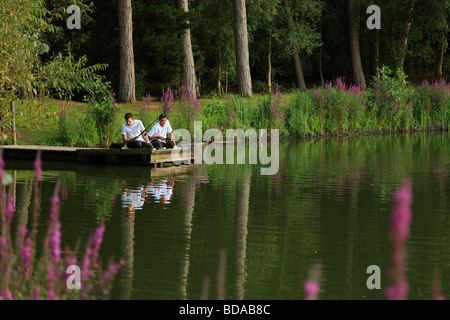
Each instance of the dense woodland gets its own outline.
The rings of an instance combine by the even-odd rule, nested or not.
[[[177,87],[181,83],[183,60],[187,56],[183,48],[186,41],[185,32],[189,30],[198,93],[202,96],[235,92],[239,91],[235,29],[236,12],[239,3],[245,3],[248,40],[248,60],[251,77],[251,93],[267,92],[276,82],[285,90],[296,88],[305,89],[341,77],[360,86],[370,86],[372,78],[383,65],[404,70],[412,83],[417,79],[447,77],[450,70],[447,48],[449,9],[450,1],[402,0],[393,1],[383,0],[248,0],[244,1],[200,0],[185,1],[149,0],[132,0],[132,38],[135,73],[135,95],[138,100],[147,93],[157,96],[168,86]],[[105,63],[109,65],[104,73],[117,93],[120,83],[120,36],[119,11],[121,2],[130,2],[123,0],[95,1],[83,10],[81,29],[68,30],[65,19],[56,20],[52,23],[61,27],[58,32],[47,34],[45,40],[49,48],[43,59],[65,50],[69,42],[75,57],[87,56],[89,64]],[[369,5],[377,5],[381,10],[381,29],[368,29],[367,22],[373,13],[366,13]],[[49,0],[45,4],[50,11],[71,5],[71,0]],[[353,57],[352,51],[359,46],[359,57]],[[354,76],[359,72],[365,76],[361,79]]]
[[[60,137],[74,137],[73,132],[91,133],[97,131],[100,138],[80,136],[81,143],[91,145],[107,145],[115,136],[117,105],[132,102],[144,104],[139,116],[150,122],[154,116],[146,108],[149,101],[160,101],[164,109],[175,103],[174,124],[181,128],[191,128],[192,120],[200,117],[211,128],[277,128],[289,135],[309,136],[359,131],[438,129],[447,129],[450,122],[450,84],[446,80],[450,71],[448,45],[450,1],[400,0],[393,1],[345,0],[124,0],[97,1],[47,0],[0,0],[0,124],[4,139],[10,132],[14,142],[16,112],[12,105],[19,99],[17,114],[19,131],[39,130],[45,119],[55,120],[59,127],[58,139],[39,143],[70,145],[76,143]],[[87,102],[90,110],[83,115],[85,122],[69,121],[66,113],[67,101]],[[46,105],[52,99],[64,100],[58,111]],[[289,100],[281,94],[286,92],[292,95]],[[259,99],[242,100],[254,96]],[[203,104],[198,98],[207,98]]]

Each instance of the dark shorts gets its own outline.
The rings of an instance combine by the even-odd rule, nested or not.
[[[149,148],[153,149],[153,146],[150,144],[146,144],[148,143],[136,140],[134,140],[127,143],[127,148]]]
[[[154,139],[150,141],[154,148],[158,150],[164,147],[168,149],[173,148],[173,143],[171,142],[163,142],[158,139]]]

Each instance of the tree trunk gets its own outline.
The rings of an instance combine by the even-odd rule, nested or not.
[[[17,141],[16,122],[16,118],[15,105],[15,101],[11,99],[10,106],[12,121],[12,125],[11,129],[12,133],[12,143],[13,145],[17,145]]]
[[[252,86],[250,69],[249,58],[248,42],[247,21],[245,0],[233,0],[234,18],[234,32],[235,44],[236,66],[236,70],[239,94],[248,97],[252,97]]]
[[[136,101],[135,90],[135,70],[134,61],[133,40],[132,11],[131,0],[118,0],[119,26],[119,36],[120,58],[120,69],[119,92],[119,102],[131,102]]]
[[[364,90],[366,87],[366,83],[365,79],[361,60],[359,43],[358,22],[358,17],[357,4],[356,0],[348,0],[349,19],[350,39],[351,55],[352,59],[353,75],[355,84]]]
[[[323,51],[322,46],[321,46],[319,50],[319,73],[321,81],[322,86],[324,84],[324,80],[322,64]]]
[[[404,71],[404,65],[407,53],[407,49],[408,45],[410,31],[413,20],[413,13],[414,7],[412,3],[408,14],[408,20],[405,29],[403,41],[400,53],[399,65],[398,66],[403,73]]]
[[[436,79],[441,79],[443,76],[443,70],[442,72],[443,67],[445,50],[445,35],[443,34],[441,38],[441,43],[440,41],[439,48],[437,54],[436,60],[435,71],[435,76],[438,78]]]
[[[217,78],[217,93],[220,97],[223,93],[222,80],[221,74],[222,76],[222,47],[220,44],[218,47],[218,53]],[[218,6],[217,10],[218,24],[220,27],[221,25],[221,18],[220,20],[221,14],[221,6],[222,2],[220,0]]]
[[[380,77],[380,73],[379,56],[380,58],[379,49],[379,32],[378,30],[374,30],[375,32],[375,53],[374,59],[375,69],[375,75],[377,78]]]
[[[291,57],[294,65],[294,67],[296,78],[296,87],[302,90],[306,90],[306,86],[303,74],[300,57],[297,48],[296,50],[295,48],[294,53]]]
[[[295,74],[296,80],[296,87],[302,90],[306,90],[306,86],[303,75],[299,53],[299,51],[296,45],[292,43],[291,48],[292,46],[292,53],[291,57],[294,67]],[[289,32],[292,32],[293,30],[291,19],[290,9],[288,0],[283,0],[284,5],[286,14],[286,20]]]
[[[323,68],[322,63],[323,65],[323,45],[321,45],[319,49],[319,74],[320,76],[322,86],[324,83]],[[320,34],[322,34],[322,25],[320,25]]]
[[[225,94],[228,95],[228,72],[226,72],[226,81]]]
[[[196,98],[198,93],[197,86],[197,80],[195,70],[195,66],[192,48],[190,28],[186,27],[184,34],[184,39],[182,51],[183,59],[182,69],[181,74],[181,85],[188,87],[189,91],[193,93]],[[186,12],[188,12],[188,0],[178,0],[177,4],[177,8]],[[186,21],[186,24],[189,25],[189,21]]]
[[[272,92],[272,69],[271,58],[272,42],[273,24],[273,20],[276,12],[275,10],[276,6],[274,5],[272,9],[272,13],[270,23],[269,32],[268,51],[267,60],[268,64],[267,77],[268,93],[271,94]]]
[[[268,48],[268,66],[267,77],[268,93],[271,94],[272,92],[272,81],[271,83],[272,74],[271,55],[271,35],[270,33]]]
[[[220,97],[222,94],[223,89],[222,91],[221,77],[222,69],[221,54],[221,50],[219,47],[218,60],[218,71],[217,88],[217,93]]]

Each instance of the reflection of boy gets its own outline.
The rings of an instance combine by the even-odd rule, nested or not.
[[[174,182],[172,181],[167,184],[167,180],[162,180],[162,184],[153,184],[153,185],[149,187],[148,191],[152,194],[155,199],[156,204],[157,203],[164,203],[162,204],[168,203],[172,200],[173,192],[173,188]]]
[[[143,188],[142,186],[137,189],[139,190],[130,190],[126,188],[125,188],[123,193],[122,196],[122,201],[123,203],[122,207],[132,207],[136,210],[141,210],[146,199],[142,196]]]

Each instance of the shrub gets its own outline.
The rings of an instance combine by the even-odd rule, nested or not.
[[[53,145],[87,147],[94,147],[99,145],[100,140],[95,121],[92,117],[88,116],[81,119],[72,119],[67,116],[67,105],[63,101],[63,106],[60,112],[57,113],[58,129],[57,133],[55,137],[50,137],[47,142]]]
[[[269,118],[271,128],[279,130],[280,135],[287,135],[288,131],[286,125],[285,126],[289,108],[287,96],[283,101],[283,95],[279,89],[278,84],[276,84],[275,91],[275,95],[271,103]]]
[[[413,123],[413,99],[414,91],[408,84],[406,75],[398,68],[394,75],[392,71],[388,66],[383,66],[379,77],[374,78],[373,83],[373,89],[372,93],[374,97],[372,106],[374,115],[379,121],[379,126],[383,128],[408,130]]]
[[[109,92],[109,95],[102,95],[97,99],[93,99],[89,100],[90,108],[87,115],[88,117],[92,117],[96,125],[97,131],[100,138],[100,147],[108,147],[112,142],[114,138],[117,131],[121,128],[115,125],[114,124],[116,115],[121,108],[116,102],[114,94],[112,88]]]
[[[231,96],[227,96],[226,100],[222,99],[217,99],[213,97],[213,101],[205,106],[203,111],[203,115],[202,119],[204,119],[203,129],[206,130],[212,128],[216,128],[222,131],[228,129],[234,129],[238,127],[237,121],[238,121],[237,115],[239,109],[241,112],[243,102],[242,102],[241,98],[229,95]]]
[[[421,87],[417,88],[417,93],[418,97],[417,101],[421,106],[420,114],[418,111],[417,116],[423,116],[423,114],[427,115],[426,119],[434,125],[444,129],[448,122],[450,103],[450,84],[445,79],[441,79],[429,84],[427,80],[423,82]]]

